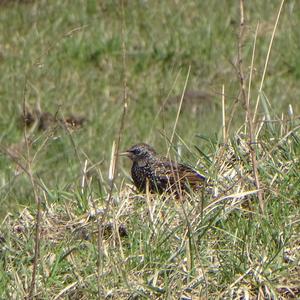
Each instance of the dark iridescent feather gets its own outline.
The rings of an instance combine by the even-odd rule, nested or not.
[[[133,162],[131,170],[132,178],[136,187],[137,187],[139,191],[144,192],[147,190],[147,184],[149,187],[149,191],[161,193],[164,192],[174,192],[178,194],[184,191],[199,189],[205,185],[206,179],[205,177],[186,165],[177,163],[166,158],[158,156],[153,148],[145,143],[135,145],[121,155],[127,155]]]

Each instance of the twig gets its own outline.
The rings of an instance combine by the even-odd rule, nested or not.
[[[222,104],[222,125],[223,139],[223,143],[225,144],[227,143],[226,128],[225,110],[225,88],[223,83],[222,88],[222,98],[221,96]]]
[[[24,124],[24,138],[26,146],[27,154],[27,175],[29,176],[32,187],[37,208],[36,207],[35,226],[35,234],[34,239],[35,243],[33,264],[32,275],[30,286],[29,288],[28,299],[33,299],[34,295],[36,275],[38,266],[38,261],[40,254],[40,234],[41,212],[41,201],[39,196],[37,190],[33,176],[32,169],[32,162],[30,158],[29,144],[27,135],[26,124]],[[24,114],[23,118],[25,123],[26,117],[25,119],[26,109],[26,96],[27,82],[27,78],[25,78],[25,81],[23,95],[23,114]]]
[[[245,83],[245,79],[243,69],[243,62],[242,53],[244,30],[245,23],[244,14],[244,0],[240,0],[240,21],[238,41],[238,72],[240,83],[241,93],[241,97],[246,109],[246,121],[248,126],[249,132],[249,145],[250,153],[252,164],[253,172],[255,180],[255,184],[258,191],[258,194],[257,192],[261,212],[264,213],[264,205],[263,192],[260,188],[260,183],[259,178],[258,167],[255,149],[253,148],[255,144],[254,132],[253,127],[253,121],[251,115],[250,100],[249,95],[247,99]],[[252,61],[253,63],[254,52],[253,50]],[[250,81],[249,86],[252,85]],[[255,40],[256,43],[256,37]],[[254,48],[255,51],[255,45]]]
[[[254,40],[252,54],[250,69],[250,72],[248,85],[247,102],[247,107],[250,107],[250,103],[251,89],[252,78],[254,65],[255,52],[256,48],[256,43],[259,26],[259,22],[256,27],[254,38]],[[254,124],[254,120],[252,120],[252,124]],[[247,117],[249,117],[248,115]]]

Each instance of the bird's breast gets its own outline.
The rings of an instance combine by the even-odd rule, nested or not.
[[[149,177],[149,168],[145,165],[141,166],[136,162],[134,162],[131,170],[132,178],[136,187],[141,191],[145,191],[146,189],[147,178]]]

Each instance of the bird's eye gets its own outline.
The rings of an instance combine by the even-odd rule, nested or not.
[[[140,153],[139,149],[133,149],[131,152],[135,155],[141,154]]]

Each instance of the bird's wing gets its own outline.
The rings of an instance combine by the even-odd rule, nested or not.
[[[202,182],[206,181],[206,177],[203,175],[197,172],[191,168],[185,165],[179,164],[178,165],[178,171],[181,177],[188,180],[189,184],[194,185],[196,185]]]
[[[178,182],[187,183],[192,186],[196,186],[202,184],[206,180],[205,176],[202,175],[191,168],[187,166],[182,164],[178,164],[174,162],[170,162],[164,161],[166,162],[161,163],[157,169],[156,176],[158,176],[159,177],[161,181],[166,181],[171,185],[178,183]]]

